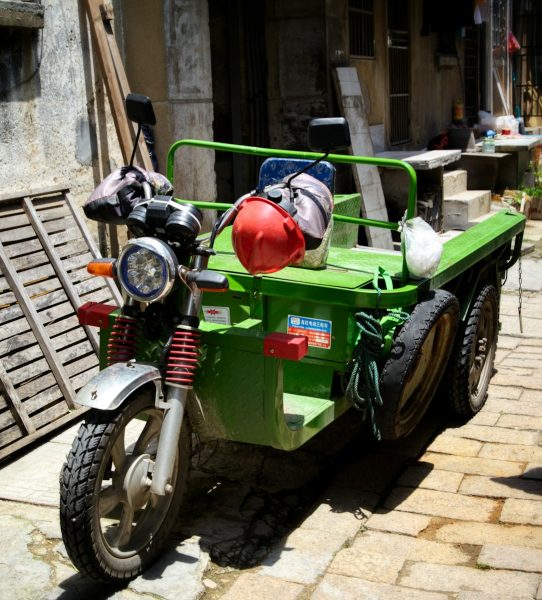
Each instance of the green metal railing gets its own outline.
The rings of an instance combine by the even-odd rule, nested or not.
[[[322,157],[320,153],[274,149],[191,139],[185,139],[173,143],[168,152],[166,175],[173,184],[175,154],[178,149],[186,146],[252,156],[286,158],[292,158],[308,160],[315,160]],[[410,219],[416,216],[417,186],[417,174],[411,165],[401,160],[361,156],[329,154],[326,158],[329,162],[340,164],[361,164],[373,166],[400,169],[406,171],[409,179],[406,218]],[[334,220],[369,227],[382,228],[397,231],[399,227],[398,223],[388,221],[333,214]],[[199,208],[225,210],[231,207],[231,203],[206,202],[181,199],[176,199],[182,202],[189,202]],[[403,257],[403,284],[409,279],[406,262]]]

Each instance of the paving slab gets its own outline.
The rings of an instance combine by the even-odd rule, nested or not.
[[[412,564],[408,570],[398,581],[402,586],[411,587],[433,591],[455,593],[459,591],[477,591],[492,594],[503,594],[511,599],[521,595],[534,596],[538,590],[539,575],[508,570],[486,570],[462,566],[444,565],[418,562]]]
[[[530,524],[531,525],[542,526],[542,499],[525,500],[525,499],[510,498],[505,500],[501,513],[500,520],[504,523]],[[540,534],[542,537],[542,530]]]
[[[516,461],[525,463],[533,461],[542,461],[542,446],[489,443],[484,443],[479,454],[482,457],[491,459]]]
[[[498,503],[492,499],[470,497],[466,495],[443,492],[434,490],[403,488],[395,488],[384,502],[386,508],[416,513],[470,521],[489,521],[498,507]]]
[[[304,590],[304,586],[296,583],[279,579],[275,577],[269,577],[253,573],[243,573],[239,577],[225,594],[221,595],[222,600],[296,600]]]
[[[311,600],[449,600],[449,595],[431,592],[418,589],[413,589],[368,581],[358,577],[350,577],[327,573],[311,596]]]
[[[463,473],[449,471],[430,468],[426,468],[433,465],[422,460],[421,462],[407,469],[397,482],[399,486],[414,487],[450,492],[457,492],[463,477]]]
[[[540,432],[522,430],[499,427],[466,424],[458,429],[450,428],[445,431],[445,435],[464,437],[484,442],[496,442],[505,444],[538,445],[540,438]]]
[[[299,528],[274,547],[262,562],[262,566],[257,570],[258,574],[280,578],[287,581],[304,584],[311,584],[316,582],[318,578],[322,576],[332,561],[334,556],[344,544],[346,540],[344,534],[332,532],[324,532],[317,530]]]
[[[497,477],[493,478],[471,475],[466,475],[461,484],[460,489],[460,493],[472,496],[478,496],[486,498],[515,498],[531,500],[539,499],[542,494],[542,481],[530,480],[519,477]]]
[[[458,457],[449,455],[427,452],[421,457],[420,462],[433,465],[435,469],[465,474],[475,474],[491,476],[509,476],[520,475],[523,471],[523,466],[521,463],[502,460],[496,460],[480,457],[466,457],[462,456]]]
[[[445,564],[465,564],[471,561],[471,555],[466,551],[453,545],[410,536],[376,531],[368,531],[359,535],[349,549],[353,552],[362,554],[376,552],[383,555],[399,557],[404,560],[415,561],[430,561]],[[339,558],[340,552],[335,559]]]
[[[465,438],[459,436],[445,435],[440,435],[430,444],[427,450],[431,452],[437,452],[454,455],[465,456],[477,456],[482,448],[483,444],[481,441]]]
[[[381,509],[371,515],[365,525],[368,530],[377,530],[394,533],[416,536],[430,525],[432,517],[399,511],[388,511]]]
[[[527,525],[518,525],[472,522],[457,522],[444,524],[434,532],[434,539],[454,544],[463,544],[482,545],[488,543],[499,545],[507,545],[522,546],[534,548],[542,548],[542,530],[538,527],[534,527]]]
[[[489,544],[485,544],[482,549],[478,558],[478,563],[497,569],[508,569],[510,570],[542,573],[542,550],[530,548]]]
[[[404,563],[404,558],[397,556],[381,553],[374,551],[362,551],[358,548],[344,548],[336,555],[328,569],[327,572],[353,577],[359,576],[361,573],[364,579],[384,583],[394,583]]]

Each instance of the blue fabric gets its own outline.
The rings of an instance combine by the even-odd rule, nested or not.
[[[258,188],[262,189],[269,185],[275,184],[281,182],[283,178],[300,170],[312,162],[312,161],[302,159],[280,158],[268,158],[261,164],[260,171]],[[322,161],[307,171],[308,174],[323,182],[333,194],[335,181],[335,168],[329,161]]]

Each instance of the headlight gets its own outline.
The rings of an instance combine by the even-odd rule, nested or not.
[[[178,266],[177,259],[168,245],[157,239],[148,237],[129,240],[119,256],[117,271],[119,280],[122,286],[130,296],[139,301],[146,302],[151,302],[161,299],[170,292],[175,280]]]

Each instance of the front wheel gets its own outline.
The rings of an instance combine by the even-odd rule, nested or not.
[[[137,392],[115,411],[93,413],[81,426],[62,470],[60,481],[60,522],[64,544],[73,563],[81,572],[101,582],[122,582],[136,577],[154,560],[162,548],[172,527],[186,488],[189,465],[190,431],[187,419],[183,422],[176,458],[171,493],[161,497],[150,492],[147,476],[149,466],[154,462],[163,420],[163,411],[154,407],[154,389]]]

